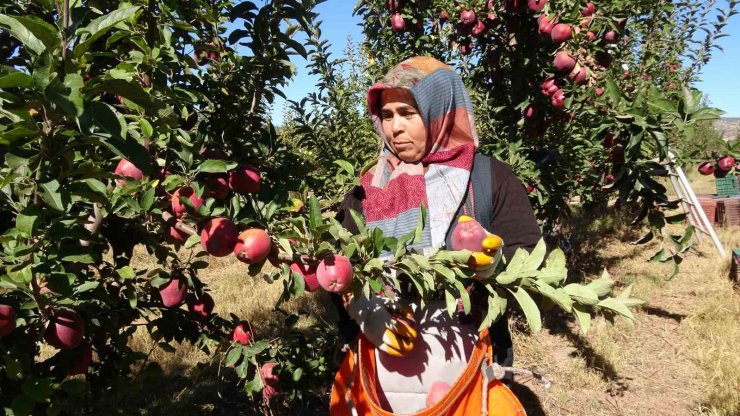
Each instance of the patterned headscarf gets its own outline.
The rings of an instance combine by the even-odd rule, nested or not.
[[[399,237],[414,229],[420,216],[419,206],[423,204],[428,210],[422,241],[415,248],[437,248],[444,245],[446,234],[465,195],[468,184],[474,156],[478,143],[471,100],[462,79],[452,68],[431,57],[413,57],[393,67],[381,81],[370,88],[368,95],[368,107],[374,126],[384,143],[377,164],[361,177],[361,184],[365,191],[363,209],[368,227],[378,227],[388,236]],[[393,88],[407,88],[414,98],[427,131],[427,147],[430,151],[417,163],[405,163],[395,155],[383,132],[381,113],[381,91]],[[429,170],[424,173],[425,165]]]

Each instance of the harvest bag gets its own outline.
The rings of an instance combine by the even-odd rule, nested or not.
[[[464,416],[485,415],[494,416],[514,416],[526,414],[521,404],[512,392],[498,380],[491,379],[488,371],[483,371],[493,363],[493,352],[487,328],[480,333],[467,365],[444,398],[432,406],[408,416]],[[360,335],[356,351],[348,351],[336,375],[331,394],[330,416],[393,416],[397,414],[383,410],[379,400],[376,383],[376,369],[375,350],[372,344]]]

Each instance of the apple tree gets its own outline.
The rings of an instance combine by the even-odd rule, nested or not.
[[[378,80],[391,66],[412,55],[431,55],[456,67],[472,92],[482,151],[510,163],[526,185],[546,234],[557,233],[562,219],[570,214],[574,198],[587,205],[598,205],[615,198],[619,207],[632,215],[634,225],[646,224],[650,230],[639,242],[660,238],[662,246],[652,259],[677,265],[692,236],[691,227],[682,235],[669,235],[664,225],[683,221],[683,216],[665,215],[680,203],[667,197],[664,185],[669,152],[678,153],[682,143],[692,140],[697,124],[718,118],[721,111],[702,104],[702,94],[691,87],[725,35],[726,22],[737,13],[737,1],[729,1],[723,8],[712,2],[691,1],[687,2],[628,0],[597,2],[565,0],[443,0],[434,2],[403,0],[366,0],[358,3],[354,12],[362,18],[365,37],[362,49],[366,56],[366,71],[370,80]],[[691,155],[678,154],[679,161],[689,161]]]
[[[226,349],[232,342],[232,330],[241,318],[212,314],[213,300],[197,272],[207,266],[208,256],[231,254],[239,232],[248,227],[266,227],[264,220],[289,201],[288,189],[297,189],[300,180],[288,173],[292,154],[280,150],[267,108],[294,74],[291,55],[307,55],[303,46],[293,38],[311,28],[313,0],[276,0],[263,3],[222,1],[21,1],[0,1],[0,214],[2,218],[0,287],[0,405],[7,414],[52,414],[99,411],[96,401],[122,392],[149,364],[147,355],[128,346],[136,330],[144,330],[160,349],[173,350],[172,344],[187,341],[211,355]],[[156,263],[156,267],[138,265],[132,253],[140,245]],[[181,251],[201,243],[203,251]]]

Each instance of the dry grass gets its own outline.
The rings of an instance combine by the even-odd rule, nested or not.
[[[680,274],[668,282],[663,278],[669,271],[666,266],[646,262],[655,246],[634,246],[621,242],[633,240],[639,233],[624,227],[619,218],[603,216],[582,232],[589,238],[572,237],[582,273],[572,273],[574,280],[596,277],[604,265],[621,286],[634,282],[634,295],[645,300],[647,304],[636,313],[636,324],[632,326],[620,321],[613,325],[597,318],[588,334],[583,336],[567,317],[555,314],[547,317],[546,329],[534,336],[520,330],[514,330],[517,365],[538,370],[553,381],[553,387],[547,392],[535,381],[520,379],[513,389],[528,408],[528,415],[625,415],[678,416],[682,415],[727,416],[740,415],[740,294],[728,279],[729,262],[719,257],[706,240],[682,263]],[[140,389],[148,414],[187,416],[191,415],[251,413],[237,390],[232,396],[217,397],[216,366],[208,362],[208,357],[188,345],[181,345],[175,353],[154,352],[150,358],[161,365],[163,372]],[[229,257],[224,259],[212,258],[209,268],[201,272],[200,278],[207,283],[216,302],[216,312],[225,317],[230,313],[249,319],[258,327],[279,323],[282,317],[271,310],[282,288],[247,275],[245,266]],[[307,311],[300,324],[309,325],[322,320],[333,321],[333,310],[324,296],[311,295],[284,306],[288,312]],[[718,231],[727,248],[740,247],[740,228]],[[713,193],[713,180],[695,174],[689,169],[697,193]],[[144,332],[138,332],[131,345],[147,353],[152,345]],[[134,260],[140,266],[153,265],[144,253],[138,253]],[[306,407],[290,414],[323,414]]]

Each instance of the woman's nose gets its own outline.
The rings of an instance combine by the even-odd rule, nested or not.
[[[392,126],[392,131],[395,133],[402,131],[403,131],[403,117],[399,116],[400,115],[396,115],[393,117]]]

